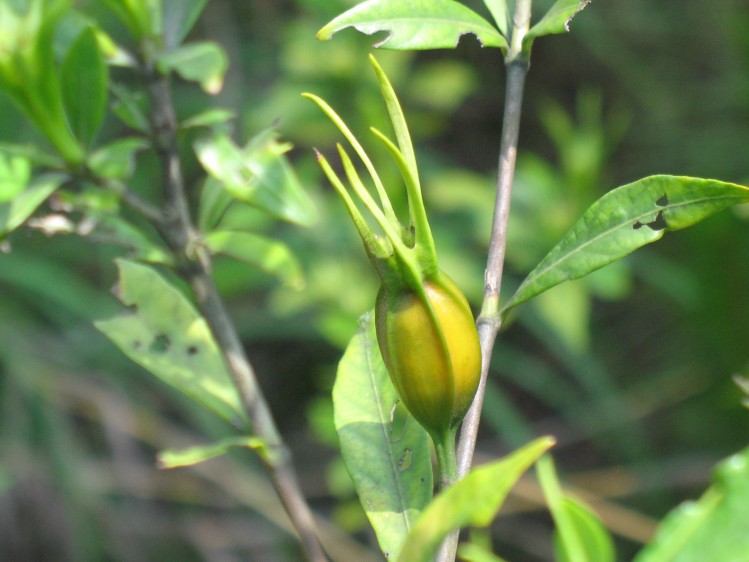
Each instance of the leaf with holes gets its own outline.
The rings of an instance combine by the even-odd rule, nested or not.
[[[523,39],[523,51],[529,54],[533,41],[538,37],[547,35],[564,33],[569,31],[569,25],[572,19],[589,4],[591,0],[557,0],[550,8],[538,23],[532,26]]]
[[[396,50],[419,50],[449,48],[455,48],[463,35],[470,34],[474,35],[484,47],[498,47],[504,50],[508,47],[506,39],[486,20],[465,6],[452,0],[413,0],[406,2],[399,0],[369,0],[354,7],[335,18],[320,30],[317,35],[318,39],[327,40],[335,33],[350,26],[363,33],[370,35],[379,32],[387,32],[387,36],[374,46]]]
[[[179,390],[232,424],[239,425],[244,421],[244,413],[237,393],[207,324],[184,295],[167,281],[153,268],[129,260],[116,260],[119,271],[118,295],[122,303],[130,309],[111,319],[98,321],[94,324],[131,359],[168,384]]]
[[[749,201],[749,188],[719,181],[675,176],[658,175],[645,178],[611,191],[594,203],[563,238],[527,277],[502,309],[503,317],[512,308],[565,281],[582,277],[627,255],[638,248],[658,240],[668,231],[674,231],[688,227],[728,207]]]
[[[367,313],[360,321],[360,328],[352,339],[340,363],[333,391],[334,419],[343,458],[354,483],[362,505],[376,533],[381,548],[388,558],[395,559],[416,519],[432,497],[432,470],[428,434],[398,401],[397,393],[391,383],[377,344],[373,313]]]

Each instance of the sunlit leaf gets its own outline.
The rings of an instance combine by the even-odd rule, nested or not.
[[[118,295],[121,301],[128,309],[114,318],[98,321],[94,324],[131,359],[165,382],[189,396],[230,423],[238,424],[245,418],[238,395],[207,324],[183,294],[169,283],[154,268],[121,258],[117,263],[119,272]]]
[[[4,203],[11,200],[25,189],[31,178],[31,165],[28,159],[18,156],[10,155],[6,155],[0,152],[0,203]]]
[[[569,31],[569,24],[574,17],[589,4],[591,0],[557,0],[546,13],[539,22],[532,26],[523,39],[523,51],[529,52],[534,40],[540,36],[563,33]]]
[[[499,30],[505,37],[509,37],[510,18],[510,14],[508,9],[507,0],[484,0],[484,3],[489,10]]]
[[[458,559],[464,562],[506,562],[504,559],[487,550],[482,546],[469,543],[464,543],[459,545],[457,553],[458,555]]]
[[[217,94],[223,86],[224,75],[228,67],[228,59],[222,47],[217,43],[205,41],[191,43],[161,54],[158,58],[157,63],[159,70],[163,73],[174,71],[187,81],[198,82],[206,93]]]
[[[62,92],[66,116],[75,136],[84,144],[90,144],[98,130],[106,110],[108,95],[108,68],[100,49],[94,29],[89,27],[82,32],[70,48],[62,64],[61,77]]]
[[[660,175],[647,177],[609,192],[592,205],[572,228],[528,276],[503,308],[502,314],[546,290],[568,280],[582,277],[630,253],[640,247],[660,239],[667,232],[686,228],[728,207],[749,201],[749,188],[724,182],[686,177]]]
[[[266,447],[265,443],[262,439],[252,436],[241,436],[239,437],[231,437],[209,445],[191,447],[186,449],[176,450],[171,449],[162,451],[158,454],[157,459],[158,467],[164,469],[169,469],[190,466],[224,455],[232,448],[247,448],[255,450],[261,450]]]
[[[60,174],[47,174],[36,178],[21,191],[15,194],[12,199],[0,205],[0,239],[24,223],[45,200],[66,180],[67,176]]]
[[[432,470],[428,434],[398,403],[397,393],[391,383],[377,345],[373,314],[362,316],[359,329],[351,341],[340,363],[333,391],[335,425],[338,433],[342,455],[355,486],[362,505],[376,533],[381,548],[386,557],[394,560],[416,519],[432,497]]]
[[[180,125],[184,128],[207,127],[223,124],[236,117],[236,115],[233,111],[221,108],[212,108],[194,115],[184,120]]]
[[[248,232],[220,230],[211,232],[204,237],[205,244],[215,253],[219,253],[242,261],[278,277],[286,284],[295,288],[302,288],[304,281],[300,264],[287,245],[279,241]]]
[[[374,46],[398,50],[415,50],[449,48],[455,48],[463,35],[472,34],[486,47],[499,47],[505,50],[508,46],[504,37],[487,21],[465,6],[452,0],[411,0],[407,2],[400,0],[368,0],[352,8],[334,19],[318,32],[317,37],[322,40],[328,40],[335,33],[350,26],[365,34],[384,32],[388,34]]]
[[[291,145],[277,142],[275,130],[269,129],[255,136],[244,149],[239,147],[224,133],[197,140],[194,145],[197,156],[207,172],[221,183],[224,188],[237,199],[261,209],[278,218],[306,226],[313,224],[316,219],[315,207],[305,192],[285,155]]]
[[[742,562],[749,560],[749,510],[749,449],[744,449],[721,463],[715,471],[712,484],[698,500],[686,502],[670,513],[662,522],[653,540],[635,558],[634,562]]]
[[[444,538],[454,530],[467,526],[488,526],[496,515],[511,488],[525,471],[547,450],[555,443],[551,437],[544,437],[536,440],[502,459],[474,469],[469,474],[436,497],[419,518],[398,557],[398,562],[431,562]]]

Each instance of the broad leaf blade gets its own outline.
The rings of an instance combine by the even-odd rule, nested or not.
[[[398,403],[398,398],[377,347],[373,313],[362,316],[360,327],[350,343],[340,363],[333,391],[334,417],[343,458],[357,490],[360,500],[377,535],[382,550],[391,560],[395,558],[418,516],[432,498],[432,470],[428,434]]]
[[[533,41],[540,36],[565,33],[569,31],[569,25],[572,19],[589,4],[591,0],[557,0],[546,13],[539,22],[532,26],[523,39],[523,49],[526,53],[530,51]]]
[[[262,209],[274,216],[304,226],[311,226],[317,219],[314,205],[304,190],[285,155],[289,148],[288,144],[278,143],[275,131],[268,129],[255,136],[245,148],[238,148],[226,134],[220,134],[197,140],[194,147],[199,160],[207,172],[218,181],[236,199]]]
[[[651,176],[613,190],[594,203],[556,246],[527,277],[502,310],[503,316],[512,308],[565,281],[582,277],[629,254],[636,249],[661,238],[665,232],[686,228],[728,207],[749,201],[749,188],[724,182],[686,177],[658,175]]]
[[[184,45],[158,56],[157,65],[162,74],[174,71],[187,81],[198,82],[204,91],[210,94],[218,94],[223,86],[224,75],[228,67],[228,59],[222,47],[214,42],[205,41]]]
[[[85,145],[89,145],[97,132],[105,113],[108,96],[108,68],[102,54],[93,28],[85,29],[72,45],[62,65],[61,84],[66,116],[75,136]]]
[[[6,235],[23,224],[46,199],[66,180],[67,176],[60,174],[46,174],[35,179],[19,193],[15,194],[13,198],[7,202],[0,205],[0,240]]]
[[[714,483],[698,500],[686,502],[669,514],[662,522],[653,541],[639,553],[634,562],[736,562],[749,560],[749,508],[749,447],[722,462],[714,473]]]
[[[430,504],[419,519],[398,557],[398,562],[431,562],[444,538],[456,529],[470,525],[475,526],[486,526],[491,523],[511,488],[525,471],[547,450],[555,443],[551,437],[544,437],[536,440],[498,461],[473,469],[467,476],[444,491]]]
[[[350,26],[363,33],[370,35],[379,32],[387,32],[388,36],[374,46],[396,50],[419,50],[449,48],[455,48],[463,34],[474,34],[484,47],[497,47],[505,49],[509,46],[504,37],[488,22],[480,16],[460,3],[450,0],[411,0],[407,2],[400,0],[368,0],[341,14],[321,29],[317,35],[318,39],[327,40],[335,33]]]
[[[167,49],[172,49],[182,42],[192,28],[205,7],[207,0],[163,0],[162,6],[163,20],[163,39]]]
[[[231,437],[209,445],[197,446],[179,450],[169,449],[160,452],[157,457],[157,463],[159,468],[164,469],[169,469],[190,466],[224,455],[233,447],[248,448],[261,451],[266,448],[266,444],[262,439],[252,436],[241,436],[239,437]]]
[[[244,414],[236,391],[208,326],[189,301],[153,268],[127,260],[116,260],[119,271],[118,296],[124,305],[131,309],[114,318],[95,322],[96,327],[118,346],[127,356],[165,382],[189,396],[230,423],[237,424],[244,419]]]
[[[209,233],[204,238],[205,244],[215,253],[219,253],[237,259],[278,277],[286,284],[292,287],[301,288],[305,283],[300,264],[287,245],[279,241],[274,240],[248,232],[222,230]]]

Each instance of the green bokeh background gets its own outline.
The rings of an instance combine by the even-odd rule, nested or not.
[[[131,363],[90,324],[120,309],[108,291],[115,280],[114,247],[22,229],[11,235],[12,253],[0,256],[0,560],[222,560],[283,561],[300,559],[294,539],[283,527],[274,494],[252,454],[236,454],[192,469],[158,472],[154,460],[158,450],[209,441],[231,431]],[[731,376],[749,372],[749,242],[749,212],[741,207],[675,234],[584,280],[560,286],[518,311],[497,342],[476,461],[498,457],[536,435],[552,433],[560,440],[554,455],[564,478],[597,507],[617,537],[621,560],[629,559],[666,511],[705,488],[714,462],[747,445],[749,418]],[[378,284],[344,210],[318,169],[311,147],[332,154],[337,132],[300,93],[307,90],[326,98],[366,141],[368,125],[386,127],[386,115],[366,56],[374,40],[349,30],[322,44],[314,39],[315,30],[354,2],[331,0],[212,0],[191,36],[219,41],[232,62],[223,92],[209,100],[196,86],[174,82],[179,114],[185,117],[213,104],[237,111],[236,136],[241,141],[278,120],[281,136],[296,145],[290,157],[321,213],[318,226],[305,230],[253,217],[259,229],[287,241],[303,263],[307,285],[296,291],[236,262],[218,260],[216,275],[281,428],[293,450],[305,491],[330,532],[341,532],[339,560],[377,559],[376,546],[336,452],[329,397],[337,362],[360,314],[371,307]],[[591,202],[611,188],[654,173],[700,176],[749,183],[749,11],[743,2],[683,0],[598,0],[574,19],[571,34],[537,40],[526,92],[504,288],[512,289]],[[441,264],[478,309],[490,223],[504,86],[501,56],[466,36],[455,51],[377,54],[399,93],[412,129]],[[491,530],[497,552],[510,561],[552,560],[551,523],[538,504],[537,485],[525,480]],[[0,141],[41,142],[6,98],[0,97]],[[125,32],[98,2],[79,3],[118,39],[127,42]],[[148,197],[158,176],[154,159],[141,158],[137,189]],[[397,172],[373,142],[374,159],[385,164],[385,183],[399,188]],[[100,137],[113,139],[124,131],[111,114]],[[197,185],[201,173],[187,150],[186,176]]]

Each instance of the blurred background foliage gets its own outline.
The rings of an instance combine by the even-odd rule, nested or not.
[[[122,252],[109,245],[22,229],[11,236],[12,251],[0,257],[0,560],[251,560],[259,562],[297,560],[299,555],[274,495],[252,455],[236,454],[189,469],[161,472],[155,468],[155,452],[219,437],[231,431],[131,363],[91,326],[92,320],[109,317],[120,307],[108,292],[116,277],[112,259]],[[534,436],[551,432],[560,439],[554,455],[567,482],[598,510],[617,537],[621,559],[628,559],[652,533],[655,522],[680,501],[703,490],[714,462],[746,445],[749,420],[731,376],[748,373],[749,305],[745,295],[749,277],[749,212],[739,207],[664,240],[583,280],[562,285],[521,308],[500,336],[495,352],[476,461],[500,456]],[[335,560],[377,560],[376,549],[335,448],[329,395],[341,350],[355,329],[357,317],[372,306],[377,284],[343,208],[317,168],[311,147],[332,153],[337,131],[300,93],[307,90],[326,98],[365,140],[368,125],[385,126],[386,114],[365,56],[374,40],[348,30],[325,44],[314,39],[315,31],[354,0],[211,0],[192,36],[216,40],[227,50],[231,64],[224,90],[209,99],[196,86],[175,82],[175,96],[182,116],[215,104],[237,112],[235,137],[241,142],[277,121],[282,138],[295,144],[291,157],[322,218],[309,230],[241,216],[292,247],[302,263],[306,281],[301,291],[229,259],[216,262],[216,274],[281,427],[293,450],[309,500],[325,520],[321,528],[340,545]],[[593,200],[612,188],[650,174],[670,173],[749,183],[749,8],[735,0],[594,1],[574,22],[572,34],[537,41],[526,91],[505,287],[516,285]],[[377,54],[400,96],[411,126],[442,267],[479,307],[491,215],[504,83],[499,51],[482,49],[467,36],[455,51]],[[539,504],[539,489],[531,478],[524,480],[492,530],[496,551],[511,561],[552,560],[551,522]],[[42,142],[6,98],[0,97],[0,141]],[[142,155],[134,184],[145,196],[154,197],[159,174],[154,159]],[[125,44],[127,34],[99,2],[76,3]],[[101,135],[112,139],[123,134],[122,125],[110,115]],[[186,142],[187,178],[200,175]],[[376,143],[369,144],[377,161],[388,160]],[[385,182],[400,189],[395,168]]]

